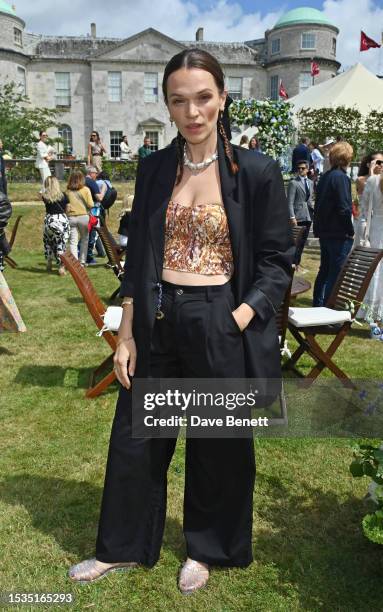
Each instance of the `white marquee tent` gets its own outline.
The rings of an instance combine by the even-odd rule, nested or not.
[[[354,107],[361,112],[362,115],[366,115],[372,110],[383,110],[383,80],[377,77],[360,63],[357,63],[346,71],[333,78],[313,86],[288,100],[293,106],[293,110],[296,114],[300,109],[305,108],[317,109],[322,108],[334,108],[339,106]]]

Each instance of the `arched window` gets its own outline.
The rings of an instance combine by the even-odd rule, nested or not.
[[[68,154],[72,154],[73,150],[72,130],[70,126],[66,124],[64,124],[58,127],[58,136],[63,140],[62,144],[63,152]]]

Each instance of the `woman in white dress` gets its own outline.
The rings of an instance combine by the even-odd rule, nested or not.
[[[362,227],[368,225],[369,209],[370,205],[372,210],[370,227],[364,230],[365,236],[369,241],[372,248],[376,248],[383,249],[383,175],[379,175],[374,174],[366,181],[360,203],[361,205],[361,219]],[[360,312],[361,316],[370,323],[371,333],[371,337],[383,340],[383,331],[382,327],[383,315],[383,266],[381,262],[375,271],[364,300],[364,307]]]

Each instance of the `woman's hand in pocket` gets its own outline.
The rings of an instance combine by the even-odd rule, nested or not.
[[[255,311],[246,303],[243,303],[231,313],[237,325],[241,332],[247,327],[255,315]]]

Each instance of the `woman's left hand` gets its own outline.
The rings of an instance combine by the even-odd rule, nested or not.
[[[247,327],[252,319],[255,315],[255,311],[246,303],[242,303],[239,307],[232,312],[232,315],[236,322],[241,332]]]

